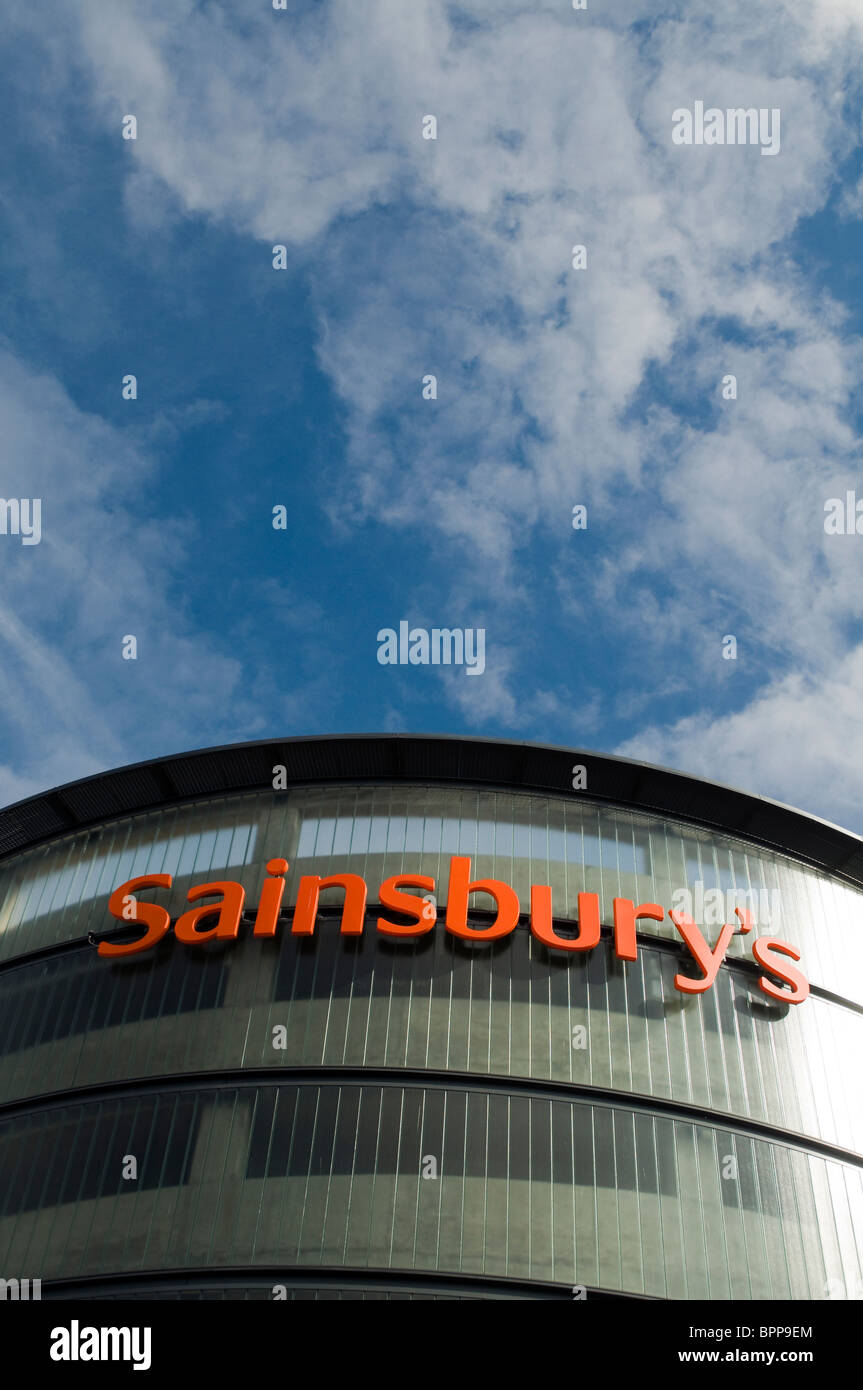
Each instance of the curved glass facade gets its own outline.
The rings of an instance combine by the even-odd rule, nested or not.
[[[118,819],[20,852],[0,863],[0,1268],[108,1297],[107,1276],[139,1277],[153,1296],[217,1297],[364,1297],[571,1296],[571,1288],[678,1299],[817,1298],[863,1289],[863,1105],[855,1061],[863,1035],[863,937],[859,927],[860,889],[741,839],[580,798],[393,783],[234,794]],[[771,1000],[760,989],[748,939],[736,935],[711,990],[691,997],[674,989],[674,974],[697,972],[671,922],[639,921],[638,960],[621,962],[611,948],[612,899],[676,906],[684,889],[712,942],[732,900],[750,906],[760,933],[794,943],[813,992],[799,1007]],[[143,955],[106,961],[86,938],[117,929],[106,905],[117,885],[145,873],[172,873],[173,889],[142,892],[179,916],[192,885],[233,878],[245,885],[247,916],[236,941],[185,947],[171,935]],[[472,879],[499,878],[518,892],[523,916],[513,934],[496,941],[460,941],[442,923],[451,855],[470,855]],[[439,922],[427,935],[395,941],[376,931],[378,885],[400,872],[435,878]],[[592,952],[550,952],[529,932],[530,884],[551,885],[555,919],[575,921],[579,892],[599,893],[604,938]],[[360,873],[370,889],[363,935],[340,934],[341,890],[324,890],[314,937],[293,937],[289,920],[301,874]],[[251,922],[269,858],[290,860],[280,930],[272,941],[251,937]],[[492,900],[474,897],[477,926]]]

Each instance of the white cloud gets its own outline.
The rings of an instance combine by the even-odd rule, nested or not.
[[[787,802],[863,833],[860,785],[859,732],[863,724],[863,646],[855,647],[831,670],[816,678],[796,672],[768,686],[740,711],[717,718],[695,715],[665,728],[651,727],[616,748],[618,754],[670,766]]]

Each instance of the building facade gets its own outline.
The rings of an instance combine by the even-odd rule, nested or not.
[[[858,837],[774,802],[626,760],[533,745],[396,735],[268,742],[190,753],[86,779],[0,812],[0,1278],[41,1279],[42,1298],[508,1298],[815,1299],[863,1296],[863,928],[863,844]],[[182,941],[174,929],[196,886],[229,882],[245,890],[238,930]],[[323,887],[312,930],[294,931],[299,881],[342,873],[364,880],[368,894],[358,929],[348,930],[344,887]],[[506,894],[472,893],[462,935],[448,926],[455,863],[467,860],[470,882],[493,880],[518,894],[518,920],[504,924]],[[668,910],[683,911],[712,950],[729,922],[727,950],[708,988],[687,993],[705,974]],[[99,951],[140,940],[142,903],[164,906],[173,926],[149,948],[123,956]],[[417,920],[380,906],[381,883],[419,875]],[[262,890],[280,859],[289,865],[270,934],[254,931]],[[635,921],[632,951],[615,925],[615,901],[663,908]],[[111,893],[143,875],[170,879],[129,892],[125,918],[108,912]],[[783,960],[807,977],[809,997],[793,1001]],[[542,902],[536,886],[551,888],[545,940],[537,932]],[[597,942],[588,944],[592,901],[598,905]]]

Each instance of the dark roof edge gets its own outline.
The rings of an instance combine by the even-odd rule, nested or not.
[[[605,753],[524,742],[460,736],[394,733],[309,736],[262,740],[190,751],[141,762],[89,776],[36,795],[0,810],[0,858],[61,835],[133,813],[216,795],[271,788],[273,766],[285,765],[288,786],[354,781],[462,783],[613,803],[733,835],[788,855],[859,886],[863,886],[863,837],[783,803],[683,773]],[[588,769],[585,792],[572,790],[572,768],[577,763]]]

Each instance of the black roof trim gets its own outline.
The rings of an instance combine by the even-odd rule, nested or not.
[[[608,754],[531,743],[447,735],[399,734],[356,734],[261,740],[176,754],[93,775],[0,809],[0,858],[58,836],[128,814],[226,793],[271,789],[274,766],[285,765],[288,786],[346,782],[424,782],[517,790],[621,805],[736,836],[787,855],[863,888],[863,837],[782,803],[685,774]],[[571,768],[579,762],[587,767],[586,792],[573,792]]]

